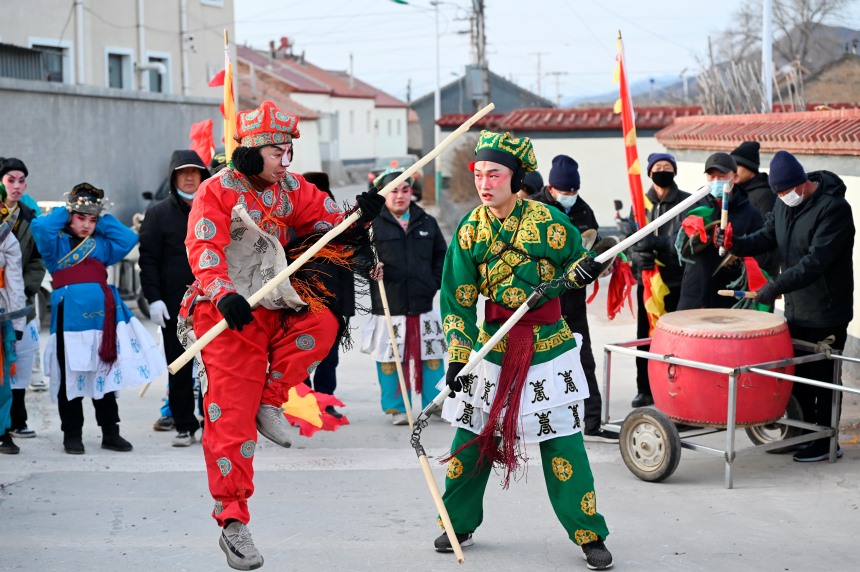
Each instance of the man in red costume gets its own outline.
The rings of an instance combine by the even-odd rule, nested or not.
[[[198,369],[204,380],[205,428],[202,440],[210,489],[216,504],[212,515],[223,529],[219,542],[231,568],[250,571],[264,564],[246,525],[250,519],[247,500],[253,493],[253,459],[258,432],[281,446],[290,447],[289,425],[281,410],[290,388],[303,382],[330,350],[338,331],[338,321],[330,310],[314,301],[314,293],[295,279],[284,281],[253,309],[246,299],[287,265],[284,251],[291,234],[301,236],[327,231],[346,218],[335,202],[302,177],[287,170],[293,155],[292,140],[299,137],[296,117],[281,112],[267,100],[257,109],[238,113],[236,135],[240,145],[231,156],[233,165],[203,183],[197,192],[190,213],[186,246],[195,281],[183,302],[180,336],[199,337],[225,318],[230,328],[204,347]],[[355,199],[362,215],[355,231],[370,223],[380,212],[385,200],[376,193],[363,193]]]

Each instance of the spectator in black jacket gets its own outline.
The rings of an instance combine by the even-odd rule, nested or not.
[[[676,311],[679,302],[683,273],[683,266],[677,255],[675,247],[675,237],[680,229],[683,215],[679,214],[671,221],[660,227],[655,234],[642,239],[632,247],[631,258],[633,272],[637,279],[637,338],[641,339],[651,337],[650,324],[643,297],[644,289],[641,274],[642,270],[654,268],[658,260],[660,276],[669,290],[664,299],[666,313]],[[689,193],[680,190],[674,180],[677,173],[677,164],[673,155],[665,153],[653,153],[648,156],[647,174],[654,182],[645,195],[651,204],[651,209],[646,209],[646,220],[650,222],[664,214],[688,197]],[[654,404],[648,374],[648,360],[644,358],[636,358],[637,376],[637,394],[631,403],[632,407],[641,407]],[[646,345],[639,348],[646,351],[651,347]],[[633,220],[632,210],[630,220]]]
[[[169,166],[170,192],[168,197],[148,208],[139,233],[139,260],[142,292],[149,303],[151,319],[161,328],[167,361],[172,363],[184,350],[177,337],[177,316],[182,298],[194,278],[186,255],[185,240],[191,204],[201,182],[210,176],[201,158],[192,150],[178,150],[173,152]],[[193,362],[189,362],[178,373],[169,375],[168,398],[177,434],[172,444],[177,447],[189,446],[196,441],[195,434],[200,425],[194,411],[193,376]]]
[[[777,199],[770,187],[767,174],[759,172],[760,162],[760,144],[755,141],[744,141],[729,154],[736,161],[738,170],[734,182],[735,189],[746,193],[749,200],[759,211],[765,220],[772,211]],[[779,272],[779,255],[776,249],[756,257],[762,269],[768,274],[771,279],[776,278]]]
[[[437,395],[435,387],[444,374],[444,359],[447,349],[439,311],[432,303],[440,287],[447,245],[436,220],[412,200],[412,179],[407,179],[386,196],[386,206],[372,224],[373,240],[380,263],[371,275],[374,280],[383,282],[408,388],[414,382],[415,391],[422,393],[422,409]],[[371,354],[376,362],[381,391],[381,403],[384,413],[392,415],[393,425],[407,425],[404,398],[401,392],[378,283],[371,280],[371,317],[364,329],[362,351]],[[403,172],[403,168],[389,168],[374,181],[374,186],[380,189]]]
[[[582,335],[582,345],[580,349],[580,358],[589,389],[589,397],[585,400],[584,429],[583,438],[587,441],[618,441],[618,435],[601,429],[600,424],[602,401],[595,373],[596,365],[592,350],[587,315],[585,287],[565,291],[560,297],[562,315],[569,328],[575,333]],[[566,155],[557,155],[553,159],[547,187],[530,198],[555,207],[567,215],[574,226],[582,233],[588,230],[597,230],[599,225],[592,209],[579,195],[581,181],[577,161]]]
[[[316,392],[333,395],[337,386],[337,380],[336,369],[339,363],[339,342],[343,333],[349,326],[349,318],[355,315],[355,292],[354,275],[350,270],[331,264],[318,264],[309,262],[303,266],[318,271],[327,287],[335,296],[330,300],[332,311],[340,322],[341,335],[336,338],[329,353],[317,366],[313,373],[313,383],[309,376],[305,383],[313,388]],[[334,200],[336,200],[330,189],[330,182],[327,172],[305,172],[303,177]],[[325,407],[326,412],[338,419],[344,417],[332,404]]]
[[[786,151],[777,151],[770,164],[770,186],[779,199],[764,227],[757,232],[747,235],[733,231],[734,238],[725,238],[726,245],[732,253],[742,256],[756,254],[778,248],[782,262],[782,273],[758,291],[756,301],[771,306],[778,294],[785,298],[785,316],[792,337],[815,344],[824,344],[841,351],[846,343],[848,325],[853,316],[853,264],[852,255],[855,230],[851,207],[845,198],[846,186],[838,176],[828,171],[806,172],[796,158]],[[795,382],[792,393],[798,398],[806,421],[822,426],[831,426],[832,391]],[[828,382],[834,382],[833,364],[829,359],[795,366],[797,376]],[[824,461],[829,455],[829,438],[812,442],[807,447],[795,453],[794,460],[802,462]],[[724,241],[723,233],[718,233],[717,243]]]
[[[684,266],[680,298],[677,310],[708,308],[730,308],[737,302],[731,297],[718,296],[717,292],[728,287],[729,283],[741,276],[739,266],[720,266],[724,261],[714,243],[714,229],[718,228],[724,193],[729,193],[728,220],[735,232],[741,235],[754,232],[763,227],[764,221],[759,212],[748,199],[745,193],[735,191],[732,184],[737,171],[737,163],[727,153],[714,153],[705,162],[705,174],[711,194],[700,200],[696,206],[711,209],[713,221],[706,226],[707,239],[703,242],[696,233],[689,240],[685,240],[680,255],[688,261]]]

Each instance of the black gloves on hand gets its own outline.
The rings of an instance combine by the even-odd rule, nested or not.
[[[653,251],[647,250],[649,251],[641,251],[635,253],[635,260],[638,264],[639,270],[649,270],[655,268],[656,263],[655,258]]]
[[[385,198],[378,194],[377,189],[363,192],[356,197],[355,201],[361,212],[359,222],[365,224],[373,221],[380,214],[382,209],[385,204]]]
[[[664,236],[648,235],[632,246],[632,249],[638,252],[649,252],[658,251],[663,252],[671,249],[670,237],[668,235]]]
[[[773,282],[769,282],[757,291],[755,300],[757,303],[769,306],[773,306],[778,293],[774,283]]]
[[[23,333],[22,331],[14,330],[16,341],[21,341],[23,338]]]
[[[577,261],[572,269],[568,274],[568,279],[573,282],[573,286],[577,288],[583,288],[592,282],[597,279],[602,269],[602,265],[596,261],[592,256],[585,256]]]
[[[234,330],[241,331],[243,327],[253,321],[252,309],[248,302],[244,297],[237,293],[233,292],[225,295],[217,304],[218,309],[224,317],[227,322],[229,329]]]
[[[456,392],[462,391],[462,383],[458,378],[460,371],[465,367],[466,363],[450,362],[446,375],[446,384],[452,390],[448,397],[455,397]]]

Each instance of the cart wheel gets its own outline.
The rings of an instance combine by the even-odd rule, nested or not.
[[[754,444],[758,445],[767,444],[801,435],[804,431],[800,428],[783,425],[775,422],[770,424],[753,426],[746,428],[746,434]],[[798,401],[794,395],[791,395],[787,404],[785,412],[782,418],[800,421],[804,420],[803,413]],[[769,450],[766,452],[776,454],[790,452],[790,447]]]
[[[681,456],[681,440],[674,423],[663,413],[651,407],[634,409],[625,419],[622,425],[619,442],[622,457],[629,470],[640,479],[649,482],[659,482],[671,476],[677,467]]]

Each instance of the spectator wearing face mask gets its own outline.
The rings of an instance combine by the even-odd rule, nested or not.
[[[586,308],[586,288],[569,289],[560,295],[562,317],[572,331],[583,336],[580,358],[589,389],[589,396],[584,403],[585,410],[584,421],[584,440],[589,441],[617,442],[619,435],[600,429],[600,420],[602,401],[595,373],[596,366],[592,350]],[[566,155],[558,155],[553,158],[547,186],[530,198],[556,208],[566,214],[572,224],[582,233],[588,230],[597,230],[599,225],[592,209],[579,195],[581,181],[577,161]]]
[[[737,164],[729,154],[720,152],[710,155],[705,164],[706,183],[711,189],[711,193],[700,200],[688,214],[684,224],[687,228],[679,232],[678,242],[682,244],[679,257],[687,262],[684,267],[680,298],[677,310],[708,308],[730,308],[737,302],[734,298],[717,295],[718,290],[726,288],[741,276],[741,266],[739,261],[729,265],[714,243],[714,232],[719,226],[724,192],[729,194],[728,221],[737,235],[751,234],[764,226],[764,219],[758,210],[749,200],[746,193],[734,189],[733,185],[737,172]],[[693,218],[702,218],[699,224],[700,231],[691,232]]]
[[[631,248],[631,260],[633,273],[637,280],[637,338],[641,339],[650,337],[650,324],[644,301],[644,287],[641,274],[643,269],[651,269],[659,264],[660,277],[669,289],[663,300],[666,313],[676,311],[679,302],[683,272],[683,263],[679,260],[675,246],[675,239],[684,216],[680,214],[659,228],[655,233],[642,239]],[[674,180],[677,173],[677,164],[674,156],[667,153],[653,153],[648,156],[647,175],[652,179],[652,185],[645,194],[651,207],[646,209],[646,220],[650,222],[664,214],[688,197],[689,193],[680,190]],[[644,358],[636,358],[637,376],[637,394],[631,404],[634,408],[653,405],[653,401],[648,374],[648,360]],[[642,346],[639,348],[647,351],[650,346]],[[634,220],[632,209],[629,220]],[[636,229],[630,229],[631,233]]]

